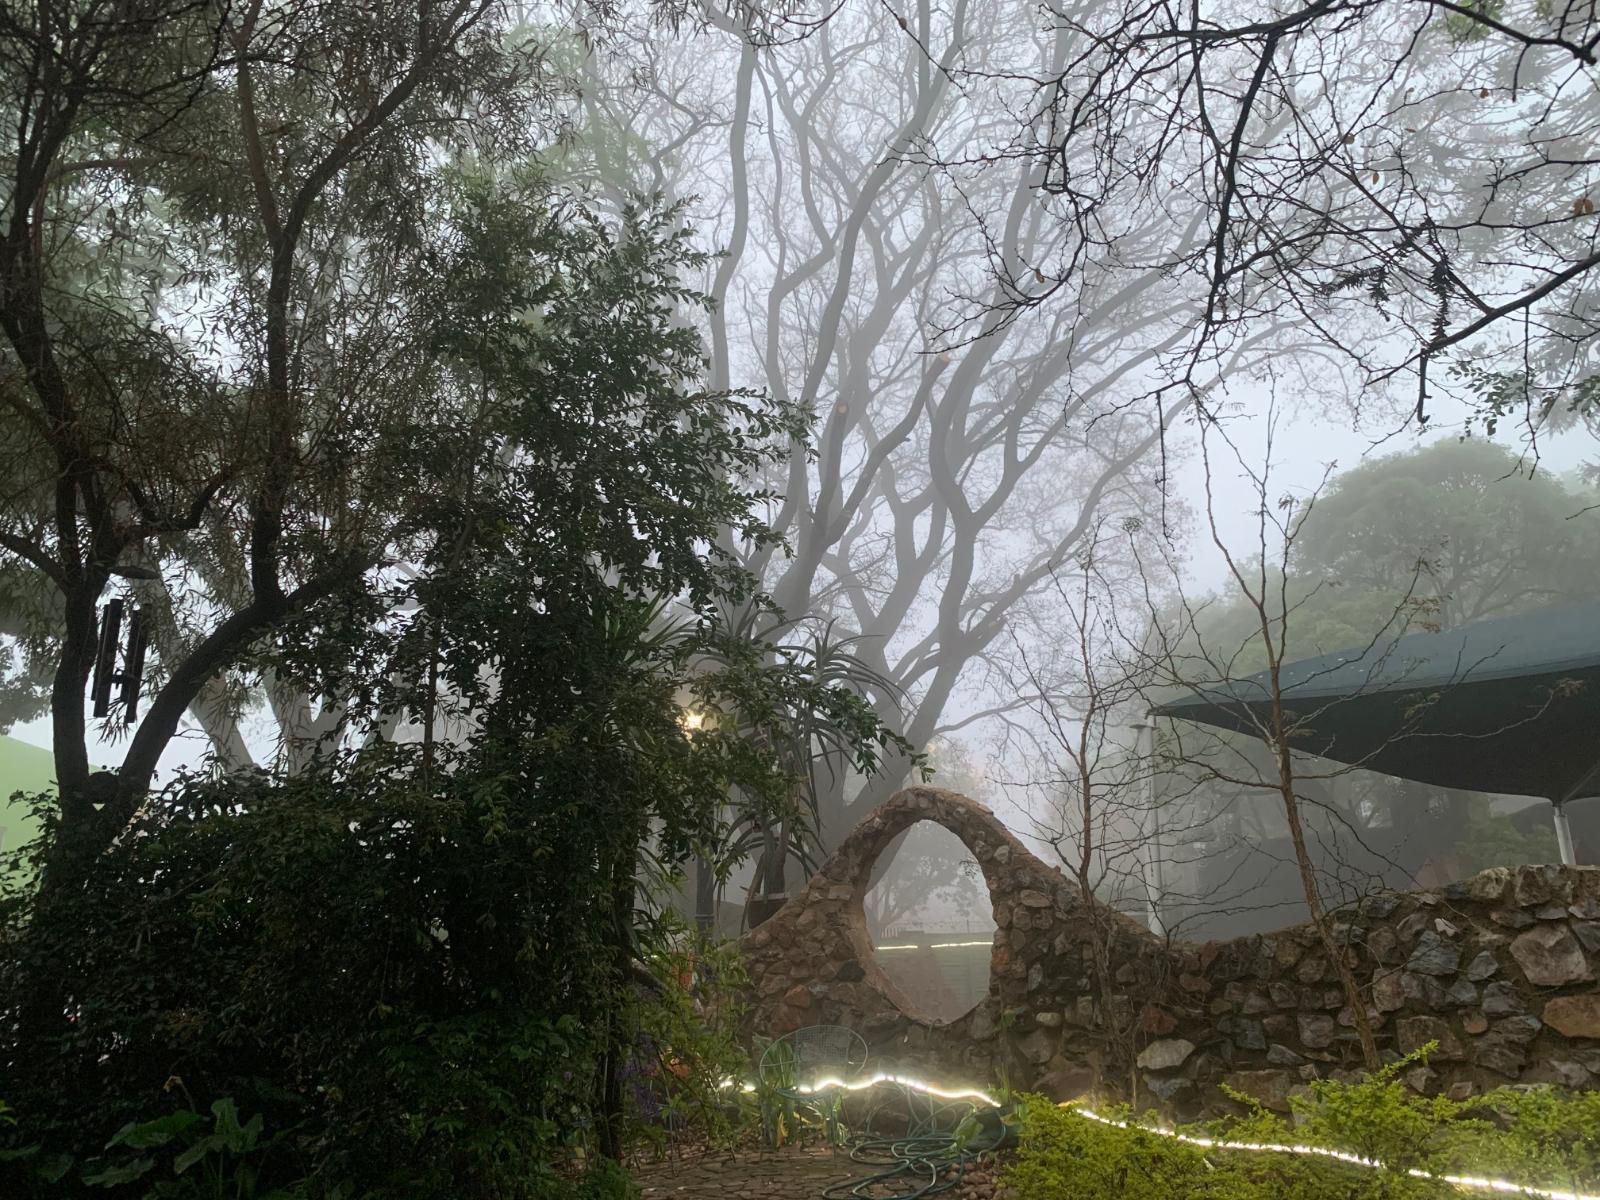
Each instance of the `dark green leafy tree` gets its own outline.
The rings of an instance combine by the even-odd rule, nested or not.
[[[452,218],[458,180],[486,153],[515,162],[552,137],[554,82],[535,45],[486,0],[439,5],[222,5],[186,0],[144,0],[123,6],[6,4],[0,23],[6,139],[0,150],[0,394],[10,415],[0,430],[0,553],[14,661],[8,680],[14,712],[48,700],[61,799],[55,875],[102,848],[127,825],[184,713],[194,710],[220,745],[223,720],[256,681],[303,722],[338,714],[337,704],[288,692],[273,662],[245,662],[271,633],[319,601],[372,595],[377,577],[431,541],[424,513],[455,480],[437,444],[480,421],[487,396],[463,390],[444,343],[458,316],[440,301],[438,282],[468,251]],[[95,659],[100,601],[122,592],[142,608],[153,646],[137,719],[111,721],[128,742],[117,772],[91,777],[84,693]]]
[[[864,773],[895,740],[855,689],[722,616],[741,606],[779,620],[718,539],[725,530],[757,544],[773,536],[753,515],[763,497],[745,481],[804,432],[796,411],[752,396],[699,390],[699,338],[684,318],[701,299],[679,281],[702,264],[671,211],[628,209],[614,227],[512,171],[458,169],[437,190],[440,320],[429,345],[438,394],[471,414],[472,422],[392,421],[373,451],[418,468],[413,501],[390,531],[394,564],[288,612],[238,661],[268,667],[305,695],[339,698],[339,735],[300,773],[189,781],[143,800],[125,834],[79,865],[73,885],[15,897],[7,911],[0,995],[8,1092],[49,1154],[82,1156],[120,1122],[148,1118],[175,1076],[202,1102],[229,1095],[273,1129],[296,1128],[279,1169],[394,1196],[532,1197],[557,1184],[563,1154],[579,1145],[619,1154],[638,1022],[633,982],[661,945],[662,928],[641,881],[668,880],[696,856],[717,856],[728,833],[730,798],[787,820],[797,783],[787,748],[793,713],[805,712]],[[685,708],[726,717],[686,731]],[[380,737],[401,713],[406,737]]]
[[[1365,644],[1405,604],[1413,628],[1448,627],[1539,608],[1588,602],[1600,587],[1600,523],[1585,511],[1594,499],[1526,458],[1488,441],[1441,439],[1419,450],[1373,459],[1334,476],[1305,517],[1290,570],[1290,603],[1295,607],[1291,657],[1307,656]],[[1238,626],[1240,646],[1252,636],[1239,605],[1212,604],[1199,616],[1208,636],[1218,647],[1234,644],[1231,635]]]

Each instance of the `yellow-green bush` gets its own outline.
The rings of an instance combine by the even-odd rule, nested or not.
[[[1600,1192],[1600,1093],[1565,1093],[1548,1087],[1506,1088],[1466,1102],[1415,1095],[1397,1076],[1416,1056],[1349,1085],[1318,1080],[1308,1096],[1292,1098],[1293,1121],[1248,1102],[1243,1116],[1183,1129],[1193,1136],[1238,1143],[1321,1147],[1356,1155],[1383,1165],[1370,1167],[1319,1156],[1196,1146],[1139,1125],[1121,1129],[1036,1097],[1024,1099],[1020,1109],[1021,1152],[1005,1180],[1015,1200],[1085,1200],[1112,1195],[1128,1200],[1441,1200],[1464,1195],[1443,1176],[1499,1178],[1537,1187],[1582,1192]],[[1101,1114],[1126,1122],[1128,1109]]]

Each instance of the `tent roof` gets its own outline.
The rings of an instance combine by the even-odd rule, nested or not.
[[[1600,793],[1600,604],[1484,621],[1436,633],[1421,633],[1285,664],[1280,672],[1284,703],[1294,716],[1297,749],[1444,786],[1563,799]],[[1271,705],[1268,677],[1264,673],[1201,685],[1189,695],[1155,708],[1156,714],[1251,732]]]

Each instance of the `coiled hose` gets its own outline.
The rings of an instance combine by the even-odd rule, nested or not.
[[[1006,1143],[1012,1137],[998,1110],[966,1101],[927,1105],[920,1110],[914,1093],[908,1089],[903,1092],[910,1119],[905,1133],[892,1136],[874,1132],[873,1125],[888,1108],[882,1104],[870,1112],[859,1130],[843,1139],[852,1161],[879,1169],[866,1176],[840,1182],[822,1191],[823,1200],[918,1200],[958,1187],[971,1167]]]

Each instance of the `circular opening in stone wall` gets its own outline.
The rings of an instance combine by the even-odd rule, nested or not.
[[[910,1015],[938,1021],[953,1021],[972,1009],[987,994],[995,923],[987,884],[972,854],[953,833],[931,821],[918,821],[879,858],[872,883],[863,898],[863,910],[876,964],[915,1007]]]

